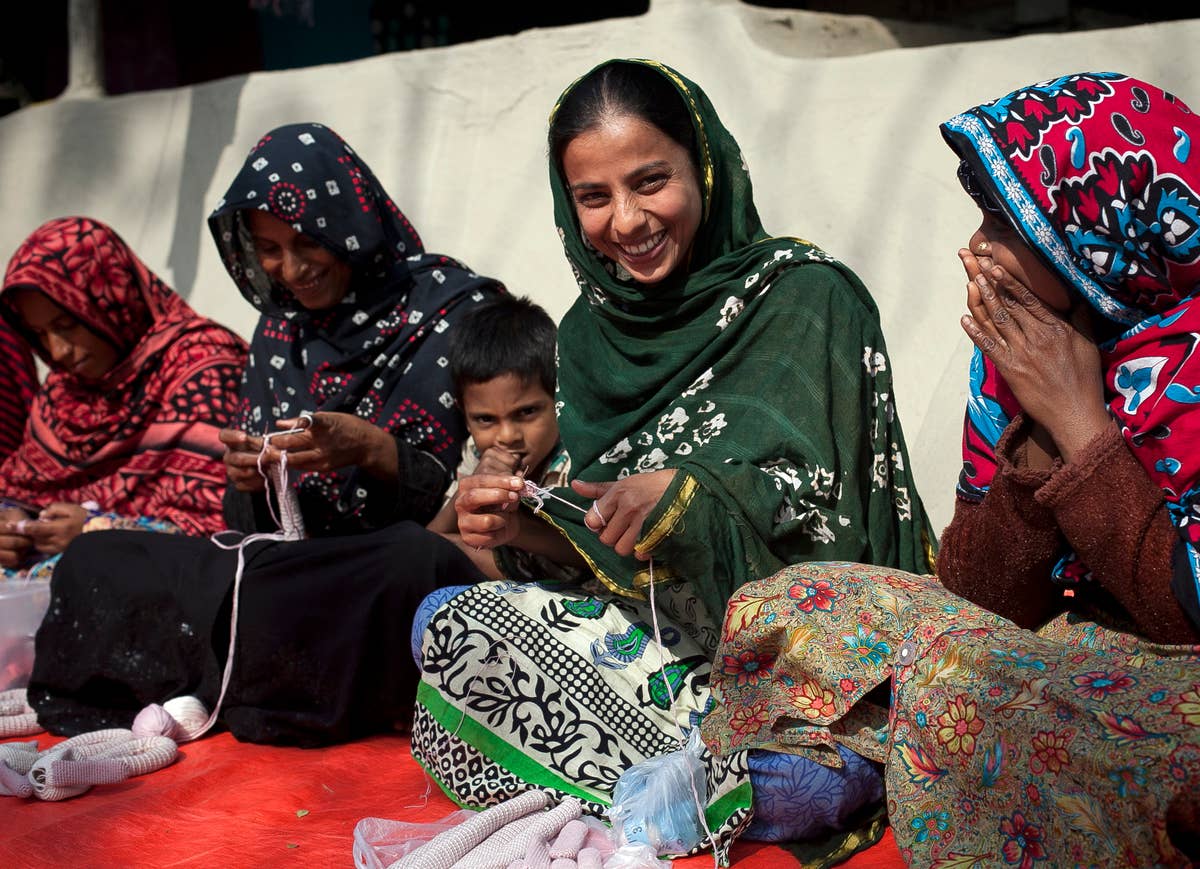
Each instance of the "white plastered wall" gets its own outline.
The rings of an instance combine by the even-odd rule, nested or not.
[[[312,119],[330,125],[359,151],[422,235],[428,249],[455,256],[541,303],[558,319],[574,299],[575,287],[555,233],[547,178],[545,136],[547,115],[560,91],[574,78],[609,57],[653,57],[674,66],[703,87],[740,144],[754,177],[758,207],[768,231],[812,239],[857,270],[878,301],[897,381],[898,402],[920,491],[939,530],[952,514],[969,345],[958,325],[965,282],[956,255],[977,224],[976,212],[954,179],[956,162],[936,128],[953,113],[1031,82],[1082,70],[1116,70],[1151,81],[1200,106],[1200,20],[1117,29],[901,49],[876,22],[754,8],[726,0],[658,0],[645,16],[526,33],[445,48],[385,55],[352,63],[244,76],[193,87],[96,100],[61,100],[30,107],[0,120],[0,257],[7,258],[29,231],[46,219],[66,214],[89,214],[114,226],[144,260],[202,311],[248,336],[256,317],[227,279],[204,220],[260,135],[278,124]]]

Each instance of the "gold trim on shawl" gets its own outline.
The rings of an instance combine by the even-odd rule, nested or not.
[[[637,599],[644,600],[646,596],[633,588],[627,588],[620,585],[604,573],[588,554],[573,541],[569,534],[544,511],[538,511],[534,515],[546,522],[558,531],[579,554],[599,581],[608,589],[617,594]],[[634,576],[635,586],[639,576],[647,572],[641,571]]]
[[[921,541],[923,545],[925,557],[927,562],[930,574],[936,575],[936,552],[927,528],[923,528],[921,534]]]
[[[680,581],[679,575],[666,565],[653,570],[653,582],[659,584]],[[650,586],[652,578],[651,568],[636,572],[633,577],[633,583],[636,589],[644,589]],[[646,595],[642,594],[641,598],[646,600]]]
[[[642,554],[650,553],[670,534],[682,515],[687,509],[699,486],[695,478],[683,471],[676,472],[685,474],[685,479],[678,490],[672,502],[652,528],[635,544],[635,552]]]

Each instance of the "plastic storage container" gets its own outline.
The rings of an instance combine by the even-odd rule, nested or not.
[[[34,637],[48,607],[50,592],[49,583],[44,581],[0,581],[0,691],[26,686],[31,674],[34,658]]]

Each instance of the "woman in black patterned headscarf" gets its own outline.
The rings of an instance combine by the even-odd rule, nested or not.
[[[241,492],[261,492],[264,484],[257,467],[262,432],[291,425],[301,410],[315,412],[314,426],[307,433],[280,438],[271,445],[288,451],[289,468],[302,472],[294,481],[309,534],[352,533],[405,517],[424,522],[436,512],[466,434],[461,414],[454,408],[445,360],[454,323],[473,306],[503,289],[495,280],[477,275],[452,258],[425,252],[418,234],[353,149],[328,127],[307,123],[277,127],[260,140],[210,218],[210,227],[227,269],[244,296],[261,313],[242,387],[237,430],[223,433],[232,488],[225,504],[229,525],[247,530],[272,527],[260,497],[252,520]]]

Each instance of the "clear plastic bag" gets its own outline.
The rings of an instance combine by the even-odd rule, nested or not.
[[[669,864],[658,859],[652,846],[644,844],[627,844],[621,846],[603,862],[603,869],[665,869]]]
[[[361,869],[384,869],[440,834],[479,814],[474,811],[463,809],[454,812],[434,822],[416,823],[369,817],[361,819],[355,826],[353,851],[355,866]]]
[[[705,838],[699,807],[707,804],[707,787],[701,755],[703,748],[698,728],[693,728],[684,748],[634,764],[622,774],[614,790],[613,803],[607,814],[623,845],[647,844],[659,855],[685,855]]]

